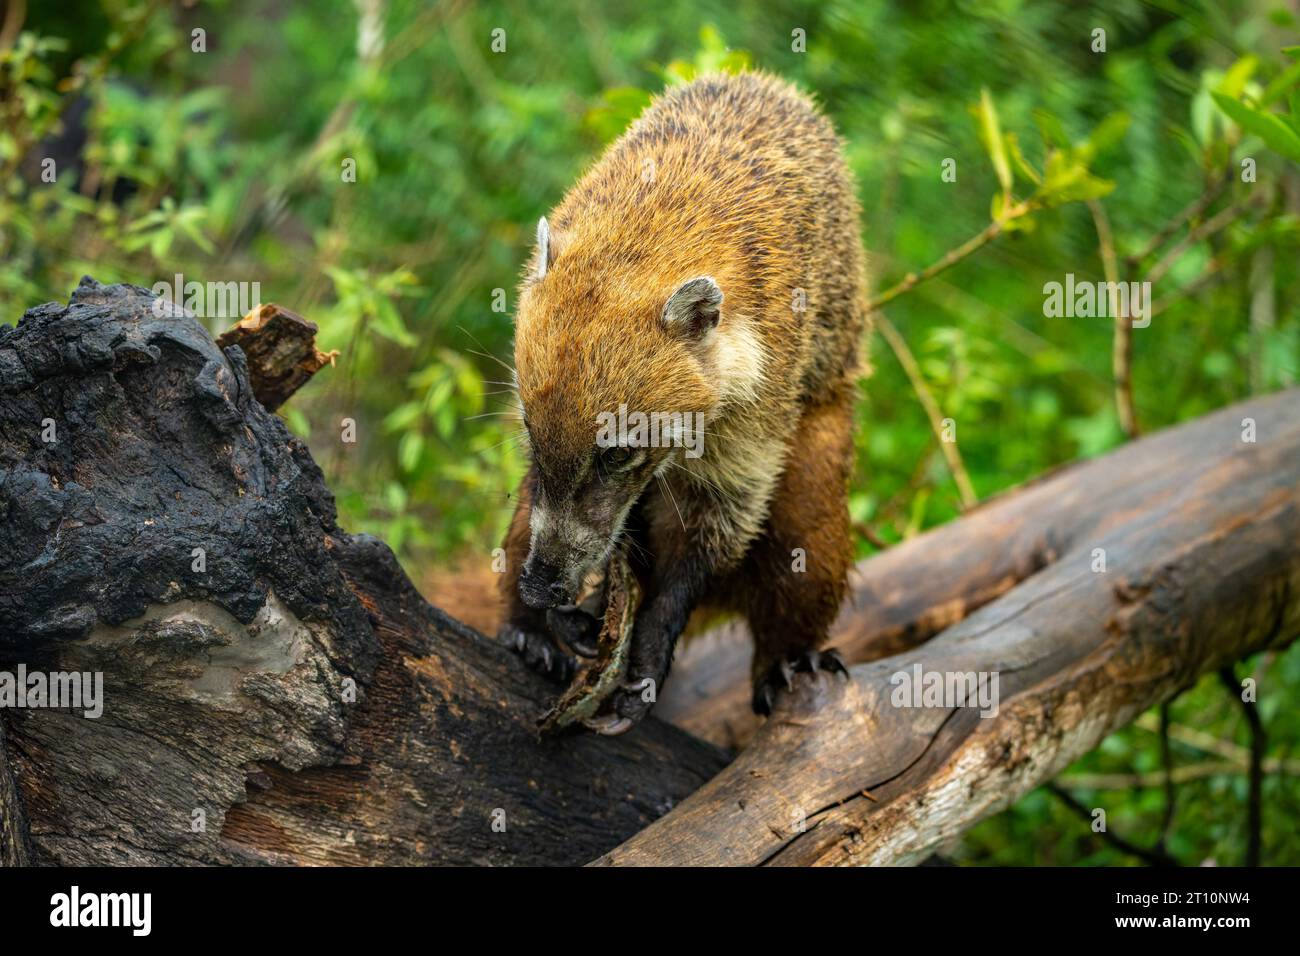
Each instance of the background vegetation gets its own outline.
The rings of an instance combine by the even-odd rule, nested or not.
[[[1110,321],[1045,317],[1043,283],[1106,275],[1108,225],[1120,275],[1154,277],[1158,316],[1133,334],[1132,391],[1138,426],[1148,431],[1296,381],[1300,355],[1297,248],[1300,204],[1300,64],[1296,16],[1282,1],[918,2],[491,2],[177,3],[80,0],[9,5],[0,32],[0,319],[68,294],[82,274],[145,285],[172,278],[261,283],[262,295],[318,322],[321,345],[342,357],[284,411],[326,470],[347,526],[382,534],[416,571],[485,557],[501,536],[522,464],[506,417],[511,316],[492,309],[496,289],[510,308],[535,221],[658,90],[703,69],[764,67],[813,90],[841,131],[860,187],[875,286],[882,292],[999,221],[998,236],[957,264],[891,301],[883,311],[917,360],[911,374],[881,337],[869,343],[876,375],[862,387],[853,511],[865,555],[960,513],[963,484],[983,498],[1074,458],[1098,454],[1125,440],[1115,398]],[[1171,760],[1188,775],[1168,816],[1155,714],[1108,740],[1064,776],[1082,805],[1108,807],[1110,829],[1145,847],[1160,844],[1183,863],[1242,861],[1246,837],[1245,721],[1234,699],[1211,678],[1172,705]],[[1042,788],[947,850],[957,861],[980,863],[1131,863],[1136,858],[1093,834],[1060,797]],[[1291,753],[1299,734],[1300,653],[1242,664],[1258,678],[1273,767],[1264,787],[1264,862],[1300,864],[1300,787]],[[946,456],[920,398],[926,394],[959,425],[960,465]],[[1181,227],[1161,248],[1142,254],[1171,218]],[[1209,191],[1209,202],[1182,227],[1177,214]],[[343,417],[358,421],[357,444],[338,441]],[[1241,160],[1255,161],[1256,183],[1241,183]],[[42,181],[44,157],[56,158],[56,181]],[[940,180],[943,160],[956,160],[956,182]],[[505,30],[505,52],[490,48],[496,28]],[[795,29],[806,31],[806,52],[793,51]]]

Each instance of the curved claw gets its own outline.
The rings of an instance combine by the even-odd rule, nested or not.
[[[500,629],[498,639],[523,657],[526,664],[533,669],[557,681],[566,682],[571,679],[575,668],[573,659],[556,648],[548,635],[507,623]]]
[[[752,707],[755,713],[762,715],[770,714],[777,698],[781,693],[794,690],[794,676],[799,673],[828,673],[841,675],[847,681],[852,679],[849,671],[839,653],[833,648],[807,649],[774,662],[761,679],[755,683],[752,699]]]
[[[547,626],[553,636],[560,638],[573,652],[585,658],[593,658],[597,656],[601,620],[588,614],[579,605],[566,605],[548,609],[546,616]]]
[[[620,716],[616,714],[609,714],[585,719],[581,722],[586,728],[606,736],[617,736],[623,734],[633,726],[635,722],[629,718]]]
[[[847,667],[839,653],[833,648],[827,648],[821,652],[821,656],[820,665],[822,669],[832,673],[837,673],[843,676],[847,679],[852,679]]]
[[[568,640],[568,645],[575,654],[588,660],[596,658],[598,654],[598,648],[596,644],[592,643],[585,643],[579,640]]]

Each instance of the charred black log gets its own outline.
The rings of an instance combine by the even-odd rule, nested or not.
[[[0,325],[0,671],[56,674],[102,675],[102,715],[87,718],[85,708],[31,706],[0,709],[0,857],[9,862],[76,863],[579,863],[594,858],[664,813],[724,765],[724,753],[660,722],[622,741],[580,735],[539,744],[534,722],[555,692],[508,652],[423,602],[383,543],[339,529],[333,501],[307,448],[256,400],[241,348],[219,349],[192,316],[156,313],[148,290],[84,280],[68,304],[30,309],[15,329]]]

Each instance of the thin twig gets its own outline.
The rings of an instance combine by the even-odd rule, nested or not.
[[[1221,175],[1208,184],[1205,191],[1196,199],[1163,225],[1151,238],[1142,250],[1127,257],[1126,264],[1129,271],[1134,270],[1170,238],[1174,232],[1187,222],[1202,215],[1220,196],[1228,183],[1228,177]]]
[[[1255,867],[1260,866],[1262,845],[1262,793],[1264,753],[1266,746],[1266,734],[1256,706],[1242,697],[1240,684],[1230,664],[1219,671],[1219,677],[1225,688],[1241,707],[1250,731],[1250,755],[1248,805],[1248,835],[1245,865]]]
[[[1214,755],[1245,766],[1249,759],[1249,750],[1237,744],[1220,738],[1201,730],[1172,722],[1169,727],[1169,734],[1172,739],[1207,754]],[[1159,733],[1158,719],[1153,714],[1143,714],[1132,725],[1138,728],[1153,733]]]
[[[1112,231],[1107,214],[1099,200],[1093,199],[1088,202],[1098,236],[1100,253],[1111,299],[1110,308],[1114,323],[1112,362],[1116,408],[1122,430],[1129,439],[1137,438],[1139,431],[1133,397],[1131,376],[1132,324],[1127,305],[1120,307],[1121,298],[1118,294],[1120,278]]]
[[[883,314],[877,314],[876,319],[877,326],[895,354],[908,377],[930,421],[931,426],[959,492],[964,510],[973,507],[978,501],[955,439],[946,441],[943,434],[943,416],[921,372],[919,365],[903,337]]]
[[[929,471],[931,455],[926,454],[917,456],[913,471],[904,486],[882,503],[877,512],[878,523],[891,527],[902,538],[910,537],[905,528],[904,512],[907,510],[906,503],[912,500],[918,492],[926,483],[926,476]]]
[[[880,311],[883,306],[962,261],[997,238],[1009,223],[1033,212],[1039,205],[1033,200],[1024,200],[1007,206],[1003,215],[966,241],[920,272],[909,273],[898,283],[871,299],[867,305],[868,312],[875,313],[878,327],[903,367],[929,419],[959,493],[963,510],[974,506],[978,499],[955,441],[946,441],[943,436],[942,415],[904,338]]]
[[[1206,288],[1226,278],[1226,273],[1224,269],[1225,261],[1224,256],[1215,256],[1199,276],[1185,286],[1154,302],[1151,307],[1150,314],[1152,318],[1161,313],[1177,302],[1197,294]]]
[[[1037,208],[1037,204],[1026,199],[1010,207],[1000,219],[996,220],[961,245],[951,250],[936,262],[918,273],[909,273],[898,283],[869,301],[867,307],[869,312],[875,312],[891,301],[967,258],[1000,235],[1008,223],[1029,214]]]
[[[1057,778],[1056,784],[1071,790],[1123,791],[1160,788],[1165,785],[1166,776],[1163,770],[1145,772],[1121,773],[1079,773]],[[1179,785],[1217,777],[1224,777],[1248,774],[1250,770],[1249,764],[1226,760],[1213,760],[1175,767],[1172,773],[1173,782]],[[1300,760],[1285,760],[1271,758],[1263,762],[1264,775],[1300,776]]]
[[[1256,204],[1259,199],[1254,198],[1226,207],[1197,227],[1191,230],[1160,259],[1145,276],[1144,280],[1154,285],[1163,278],[1187,249],[1203,239],[1225,228]]]
[[[1160,724],[1160,733],[1159,737],[1161,761],[1161,773],[1163,781],[1164,810],[1156,847],[1163,849],[1172,830],[1176,806],[1176,790],[1173,772],[1173,761],[1170,740],[1169,728],[1171,723],[1170,703],[1167,701],[1161,704],[1159,712]]]
[[[1121,851],[1137,858],[1152,866],[1175,867],[1181,864],[1161,848],[1147,849],[1132,843],[1107,828],[1101,831],[1093,831],[1105,841]],[[1055,795],[1069,808],[1090,824],[1093,818],[1092,811],[1077,800],[1067,791],[1055,783],[1048,783],[1045,788]]]
[[[7,5],[3,23],[0,27],[0,51],[5,51],[12,47],[19,34],[26,15],[26,0],[12,0]]]
[[[882,551],[889,548],[889,543],[880,537],[878,533],[864,522],[853,522],[853,527],[855,531],[869,542],[873,546]]]

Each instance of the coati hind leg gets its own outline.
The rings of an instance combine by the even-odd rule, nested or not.
[[[826,670],[848,674],[834,650],[819,650],[826,641],[847,589],[847,576],[854,555],[847,508],[848,484],[853,458],[852,431],[853,421],[852,386],[844,385],[833,402],[809,407],[800,421],[792,452],[771,504],[765,531],[753,544],[740,570],[748,578],[737,582],[737,591],[754,639],[752,708],[759,714],[768,714],[777,693],[791,686],[795,672]]]

